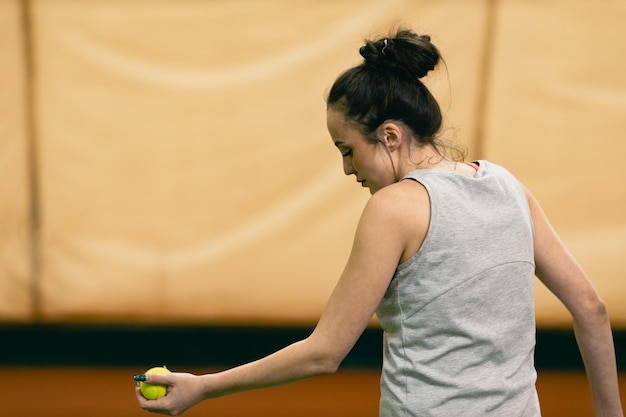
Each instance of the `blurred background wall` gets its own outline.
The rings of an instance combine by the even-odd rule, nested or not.
[[[506,166],[536,194],[561,236],[586,269],[609,308],[615,328],[626,329],[626,185],[625,144],[626,118],[626,3],[621,0],[395,0],[391,1],[323,0],[135,1],[107,0],[0,0],[0,323],[149,323],[314,325],[349,253],[355,227],[368,193],[343,174],[340,159],[326,131],[324,94],[340,72],[359,62],[358,49],[365,37],[386,33],[391,24],[402,24],[431,36],[447,63],[426,79],[439,99],[447,118],[445,135],[468,145],[471,158],[486,158]],[[571,320],[555,298],[537,285],[537,318],[539,327],[568,328]]]

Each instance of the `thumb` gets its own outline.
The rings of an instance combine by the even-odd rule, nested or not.
[[[141,375],[136,375],[132,378],[137,382],[143,382],[151,384],[156,384],[169,385],[171,382],[170,374],[139,374]]]

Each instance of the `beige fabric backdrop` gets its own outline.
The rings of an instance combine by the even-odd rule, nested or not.
[[[23,128],[24,112],[0,118],[15,130],[0,135],[0,172],[24,172],[0,209],[20,218],[7,224],[16,231],[0,237],[0,247],[9,247],[11,239],[23,242],[17,256],[2,256],[0,290],[13,287],[24,299],[0,306],[0,320],[40,316],[44,321],[165,322],[314,324],[348,256],[356,222],[368,194],[342,173],[340,160],[326,133],[323,95],[339,72],[358,62],[361,39],[399,21],[430,35],[443,51],[447,66],[428,80],[440,99],[449,120],[447,134],[471,146],[473,157],[486,157],[509,166],[539,196],[560,232],[591,274],[614,314],[615,325],[626,325],[626,310],[622,310],[625,235],[623,169],[618,159],[626,96],[621,24],[626,14],[620,0],[599,2],[573,1],[533,2],[502,0],[494,10],[488,1],[251,1],[239,0],[227,2],[163,1],[150,2],[33,0],[30,11],[36,81],[33,128],[36,133],[41,262],[39,270],[30,273],[28,245],[29,195],[27,140]],[[2,29],[11,65],[2,65],[0,76],[24,84],[17,2],[5,2]],[[569,320],[550,295],[538,288],[538,324],[566,326]],[[23,99],[19,89],[9,96],[3,88],[0,98],[1,109]],[[38,293],[33,311],[27,301],[34,282]],[[17,266],[21,274],[17,281],[7,272]],[[492,45],[488,38],[491,18],[495,22]],[[488,78],[484,79],[484,57],[489,57]]]
[[[623,301],[626,291],[626,168],[622,160],[626,150],[626,81],[625,34],[626,2],[616,1],[553,0],[547,2],[503,1],[499,10],[495,36],[496,42],[490,82],[485,143],[485,155],[506,165],[536,194],[556,229],[585,268],[608,305],[615,324],[626,326],[626,305]],[[538,286],[537,303],[538,321],[544,325],[570,323],[566,311],[543,286]]]
[[[33,284],[31,241],[30,183],[29,176],[26,127],[26,78],[21,11],[18,0],[2,0],[0,4],[0,176],[1,180],[0,193],[0,319],[14,321],[29,321],[33,316],[32,293]]]

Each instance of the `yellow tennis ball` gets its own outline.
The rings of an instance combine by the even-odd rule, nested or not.
[[[140,382],[140,390],[142,394],[146,399],[151,400],[155,400],[162,397],[166,395],[167,391],[167,387],[165,385],[157,384],[152,384],[144,382]],[[154,367],[145,372],[145,374],[166,374],[171,372],[165,367]]]

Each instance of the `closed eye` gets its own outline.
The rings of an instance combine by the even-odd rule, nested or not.
[[[350,148],[346,148],[344,142],[340,141],[334,141],[335,145],[340,151],[343,158],[352,156],[352,151]]]

